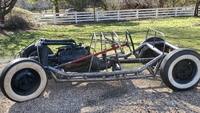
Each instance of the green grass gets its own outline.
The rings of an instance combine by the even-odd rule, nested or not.
[[[116,22],[111,22],[105,21],[105,23],[98,23],[94,24],[92,23],[86,24],[80,23],[72,25],[49,25],[44,28],[40,28],[39,30],[32,30],[28,32],[23,32],[16,34],[11,35],[3,36],[0,37],[0,55],[3,56],[12,56],[16,52],[23,48],[35,39],[37,39],[43,36],[48,39],[75,39],[77,43],[89,44],[93,33],[102,33],[100,32],[106,33],[114,31],[118,34],[122,42],[126,41],[125,40],[125,33],[126,29],[129,29],[136,47],[140,44],[140,42],[146,38],[146,32],[148,28],[153,28],[160,31],[164,33],[166,37],[166,41],[171,43],[180,47],[188,48],[192,48],[196,50],[198,52],[200,52],[200,28],[199,24],[194,24],[198,22],[199,22],[199,18],[189,17],[178,17],[174,18],[165,18],[144,20],[138,21]],[[53,49],[53,51],[57,51],[57,46],[51,46],[51,49]],[[150,32],[150,36],[154,35],[154,32]],[[100,45],[98,45],[96,49],[100,50]],[[158,34],[158,36],[162,36],[160,35]]]

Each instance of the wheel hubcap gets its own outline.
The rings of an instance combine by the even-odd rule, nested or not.
[[[40,77],[39,75],[35,70],[29,69],[25,69],[18,71],[13,77],[11,82],[11,86],[14,92],[20,95],[28,95],[36,91],[39,86],[41,79],[40,81]]]
[[[197,67],[195,63],[191,60],[187,60],[189,59],[185,60],[182,60],[178,62],[175,66],[173,70],[173,77],[176,82],[183,84],[185,84],[191,81],[194,77],[196,73],[197,69]]]
[[[28,90],[30,88],[32,88],[30,87],[34,85],[35,78],[36,78],[33,74],[26,70],[26,71],[19,73],[16,77],[14,81],[15,81],[15,85],[21,89],[24,90]]]

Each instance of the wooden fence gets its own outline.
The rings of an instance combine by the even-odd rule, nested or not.
[[[195,7],[178,7],[174,8],[162,8],[144,9],[126,10],[122,10],[104,11],[96,11],[95,17],[95,21],[113,20],[119,20],[117,21],[124,20],[131,20],[145,18],[150,18],[169,17],[188,16],[193,16]],[[92,12],[73,12],[69,13],[63,13],[45,14],[33,14],[33,22],[37,24],[38,23],[55,23],[53,24],[68,22],[74,22],[76,23],[86,21],[94,21],[94,13]],[[200,7],[198,8],[199,12],[200,12]]]

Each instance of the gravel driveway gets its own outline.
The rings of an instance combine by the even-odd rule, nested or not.
[[[57,83],[53,80],[49,80],[48,84],[43,94],[39,97],[35,99],[21,103],[16,103],[7,99],[0,90],[0,113],[11,112],[9,113],[24,112],[33,113],[40,112],[44,113],[45,112],[51,113],[60,112],[68,113],[73,112],[73,113],[104,112],[110,112],[121,113],[123,112],[144,113],[148,112],[153,113],[158,113],[162,112],[167,113],[195,113],[200,112],[200,84],[195,88],[191,90],[181,92],[177,92],[173,91],[165,86],[161,79],[159,75],[155,75],[157,76],[152,78],[137,79],[116,81],[102,82],[82,82]],[[0,72],[7,62],[13,59],[10,56],[5,58],[0,58]]]

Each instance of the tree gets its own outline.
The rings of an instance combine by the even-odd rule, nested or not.
[[[88,2],[88,0],[66,0],[67,3],[71,6],[75,8],[79,11],[83,11],[87,8]]]
[[[59,3],[65,1],[63,0],[48,0],[46,1],[51,1],[55,9],[55,12],[58,13],[59,13]],[[29,2],[31,2],[33,4],[37,3],[38,0],[29,0]]]
[[[200,2],[199,0],[197,0],[196,3],[194,14],[194,16],[198,17],[198,9]]]
[[[96,13],[95,8],[98,7],[104,7],[102,8],[106,9],[106,2],[103,0],[91,0],[91,2],[93,6],[94,18],[94,22],[96,17],[95,11]]]
[[[94,22],[95,20],[95,8],[98,7],[103,7],[101,8],[106,9],[107,5],[106,4],[106,0],[66,0],[67,3],[78,10],[79,11],[84,11],[87,7],[89,5],[93,6],[94,16]]]
[[[164,5],[164,0],[159,0],[159,7],[163,7]]]
[[[17,0],[0,0],[0,23],[3,24],[5,23],[5,15],[11,12],[14,7],[15,3],[16,5]]]

